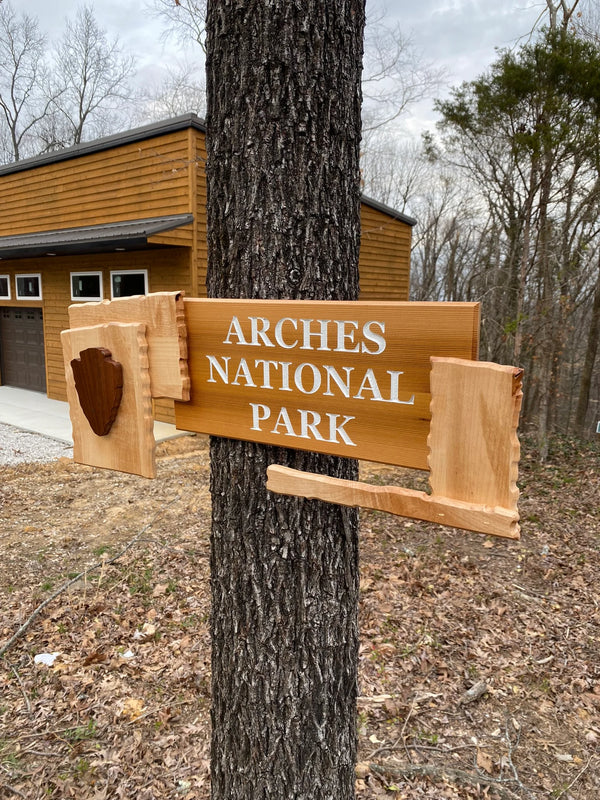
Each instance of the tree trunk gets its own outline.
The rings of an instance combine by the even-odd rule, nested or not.
[[[345,800],[354,797],[358,631],[358,518],[356,510],[266,493],[265,469],[272,462],[321,473],[356,478],[357,464],[349,460],[214,438],[211,442],[211,486],[213,506],[211,564],[213,672],[212,800],[292,799]],[[207,14],[208,294],[214,297],[317,299],[358,299],[360,88],[364,0],[245,0],[209,0]]]
[[[575,429],[578,436],[585,437],[585,426],[594,369],[600,336],[600,264],[593,302],[584,363],[580,381],[580,386],[575,419]]]

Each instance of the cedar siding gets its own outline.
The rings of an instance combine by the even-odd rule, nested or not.
[[[181,290],[189,296],[205,296],[207,250],[206,239],[206,201],[204,125],[194,114],[173,119],[0,168],[0,275],[10,276],[11,299],[0,297],[0,307],[42,308],[43,316],[47,392],[49,397],[65,401],[66,393],[60,332],[68,327],[68,307],[71,303],[70,272],[100,272],[104,299],[111,299],[110,271],[147,270],[149,292]],[[365,198],[361,215],[362,232],[360,258],[361,299],[408,300],[408,290],[412,219]],[[148,234],[143,242],[111,248],[112,223],[151,221],[160,218],[175,218],[170,229]],[[40,273],[42,280],[42,300],[16,300],[15,275]],[[99,245],[92,232],[70,230],[105,225],[110,244]],[[56,232],[62,243],[42,253],[44,232]],[[172,419],[168,402],[157,402],[155,409],[157,418]],[[36,257],[15,257],[15,246],[23,246],[33,246]],[[3,346],[0,340],[0,367]]]
[[[409,273],[412,227],[400,215],[380,204],[364,199],[361,205],[361,242],[359,260],[360,286],[360,300],[376,300],[407,301],[409,296]]]

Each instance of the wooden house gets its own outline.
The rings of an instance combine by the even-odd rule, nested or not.
[[[69,304],[158,291],[183,290],[188,297],[205,295],[206,255],[205,127],[199,118],[190,114],[19,162],[0,167],[0,383],[47,393],[50,398],[66,400],[66,390],[60,332],[67,327]],[[363,198],[360,262],[361,299],[408,300],[411,228],[415,221],[376,202]],[[159,418],[170,417],[167,405],[154,411]]]

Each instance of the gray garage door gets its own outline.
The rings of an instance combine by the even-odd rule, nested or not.
[[[43,324],[43,311],[37,308],[2,307],[0,311],[0,366],[3,384],[36,391],[45,392],[46,388]]]

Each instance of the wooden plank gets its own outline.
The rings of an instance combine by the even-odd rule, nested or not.
[[[477,358],[479,306],[473,303],[389,303],[220,300],[194,298],[184,300],[188,335],[192,392],[190,404],[175,403],[178,428],[276,445],[427,469],[430,393],[430,355]],[[252,325],[257,333],[253,344]]]
[[[519,445],[516,432],[522,396],[522,369],[488,363],[470,362],[452,358],[432,358],[432,419],[429,439],[432,494],[391,486],[376,486],[302,472],[275,465],[269,466],[267,488],[272,491],[351,506],[358,506],[390,512],[398,515],[508,538],[516,539],[520,537],[517,480]]]
[[[148,355],[144,323],[113,323],[64,331],[61,335],[64,355],[68,398],[74,439],[74,460],[79,463],[141,475],[150,478],[155,477],[154,439]],[[123,385],[121,402],[116,417],[108,434],[100,437],[94,433],[81,407],[75,384],[71,362],[89,348],[105,348],[111,353],[112,359],[122,365]]]
[[[516,510],[498,508],[428,495],[424,492],[393,486],[376,486],[299,471],[277,465],[270,465],[267,470],[267,489],[279,493],[321,500],[342,505],[362,507],[391,513],[401,516],[511,539],[519,539],[518,514]]]
[[[187,343],[182,292],[161,292],[148,295],[122,298],[116,300],[72,305],[69,308],[70,329],[92,326],[109,322],[140,322],[145,324],[149,359],[152,397],[165,397],[187,401],[190,394],[190,381],[187,363]]]
[[[429,439],[430,486],[435,495],[488,506],[516,509],[519,494],[516,482],[520,449],[516,431],[522,399],[522,369],[485,362],[466,362],[451,358],[432,358],[431,388],[432,392],[432,420]]]

